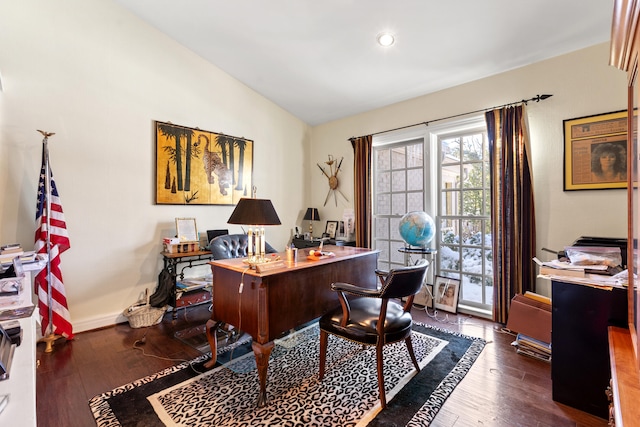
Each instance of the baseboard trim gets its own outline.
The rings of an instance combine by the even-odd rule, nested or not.
[[[98,317],[90,318],[75,322],[73,324],[74,333],[84,332],[96,329],[100,329],[106,327],[113,326],[120,323],[126,323],[129,321],[122,315],[122,311],[117,313],[108,314]]]

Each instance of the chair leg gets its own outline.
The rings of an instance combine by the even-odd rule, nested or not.
[[[319,372],[319,380],[323,379],[325,371],[326,355],[328,343],[328,333],[320,329],[320,337]]]
[[[377,374],[378,378],[378,385],[380,397],[380,401],[382,409],[384,409],[387,407],[386,402],[386,398],[384,382],[383,369],[383,343],[379,341],[376,345]]]
[[[418,372],[420,371],[420,367],[414,353],[412,342],[411,335],[405,339],[405,343],[412,361],[415,367]]]

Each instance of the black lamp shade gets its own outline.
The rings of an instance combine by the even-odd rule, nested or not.
[[[280,225],[281,223],[271,201],[267,199],[245,198],[241,198],[237,204],[228,221],[229,224],[254,225]]]
[[[315,221],[319,221],[320,219],[319,215],[318,210],[317,208],[308,208],[303,219],[304,220]]]

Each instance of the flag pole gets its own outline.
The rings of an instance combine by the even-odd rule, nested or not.
[[[47,262],[47,294],[48,316],[47,334],[39,341],[46,342],[45,353],[53,352],[53,342],[62,336],[54,335],[53,322],[53,308],[52,285],[51,256],[51,221],[50,217],[51,211],[51,174],[49,160],[48,137],[54,135],[55,133],[38,130],[43,136],[43,148],[45,168],[45,177],[46,219],[47,227],[46,240]]]

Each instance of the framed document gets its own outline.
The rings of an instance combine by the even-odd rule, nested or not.
[[[564,190],[622,189],[627,188],[627,110],[566,120],[563,121],[564,125]]]
[[[176,234],[180,242],[180,243],[191,242],[199,242],[199,238],[197,230],[195,218],[176,218]]]

